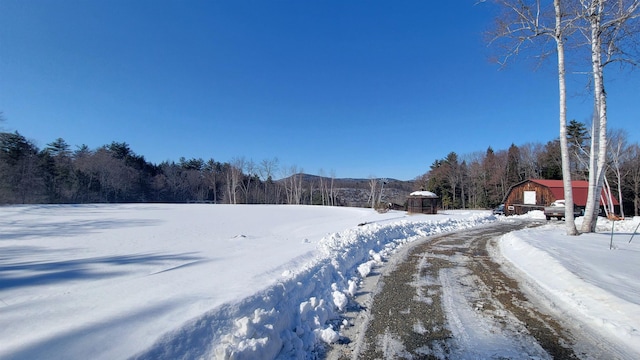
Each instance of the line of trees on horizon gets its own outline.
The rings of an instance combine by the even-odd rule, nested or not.
[[[333,171],[327,176],[321,171],[319,176],[306,176],[302,168],[295,166],[281,167],[276,157],[257,162],[240,157],[227,162],[181,157],[178,162],[170,161],[154,164],[134,152],[126,142],[114,142],[92,150],[85,145],[79,146],[74,150],[60,137],[41,149],[19,133],[0,132],[0,204],[120,203],[165,202],[175,203],[204,202],[227,204],[305,204],[339,206],[348,205],[347,194],[340,194],[340,180]],[[440,195],[444,209],[465,208],[491,208],[501,203],[511,185],[530,178],[563,179],[559,139],[545,143],[530,143],[501,150],[489,147],[486,151],[462,155],[452,152],[445,158],[435,160],[425,174],[418,176],[411,186],[415,190],[428,190]],[[625,131],[611,132],[607,178],[611,188],[627,209],[637,215],[640,207],[640,146],[636,143],[628,144]],[[588,175],[589,134],[583,122],[571,121],[569,128],[572,179],[585,179]],[[383,186],[376,178],[369,178],[370,207],[378,206],[382,199]],[[282,178],[274,180],[279,174]]]
[[[440,196],[442,206],[446,209],[469,208],[492,208],[502,203],[510,188],[514,185],[528,179],[538,179],[563,180],[560,143],[559,138],[545,143],[529,143],[519,146],[512,144],[508,149],[495,151],[490,147],[484,152],[477,152],[461,156],[451,151],[445,158],[436,160],[431,164],[430,170],[417,179],[417,187],[434,192]],[[621,215],[629,214],[640,215],[640,146],[636,143],[628,143],[626,131],[616,130],[609,133],[605,182],[606,188],[619,199],[622,205],[620,209]],[[589,168],[590,135],[584,123],[573,120],[567,126],[571,179],[576,180],[588,180]]]
[[[330,178],[321,174],[311,182],[303,176],[303,169],[294,166],[280,168],[277,158],[263,160],[259,163],[240,157],[228,162],[181,157],[178,162],[170,161],[154,164],[145,160],[144,156],[135,153],[126,142],[116,142],[93,149],[83,144],[74,150],[64,139],[58,138],[41,149],[17,131],[13,133],[0,132],[0,204],[123,203],[166,202],[172,203],[205,202],[231,204],[288,204],[343,205],[335,186],[335,173],[331,171]],[[273,180],[278,175],[283,177],[279,180]]]

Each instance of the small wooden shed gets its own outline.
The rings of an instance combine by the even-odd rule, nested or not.
[[[415,191],[410,194],[407,200],[407,211],[410,213],[437,214],[438,208],[439,197],[435,193],[427,191]]]
[[[514,185],[509,189],[504,202],[506,215],[517,215],[526,213],[532,210],[543,210],[545,206],[549,206],[554,200],[564,199],[564,188],[562,180],[553,180],[529,179]],[[588,190],[588,181],[576,180],[572,182],[572,189],[574,206],[583,209],[586,205]],[[619,204],[616,198],[611,196],[614,206],[618,206]],[[603,198],[609,199],[603,188]]]

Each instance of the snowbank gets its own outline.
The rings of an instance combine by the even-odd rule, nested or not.
[[[633,232],[640,222],[638,218],[613,223],[605,218],[600,218],[597,227],[597,233],[574,236],[565,235],[564,222],[551,222],[543,227],[519,231],[505,235],[500,241],[500,249],[504,257],[514,265],[529,279],[542,289],[551,306],[560,308],[566,315],[585,324],[598,334],[629,349],[630,354],[640,355],[640,270],[637,265],[640,261],[640,238],[636,237],[629,243]],[[614,226],[613,249],[609,250],[612,239],[612,226]],[[582,217],[575,220],[580,225]]]
[[[419,221],[402,220],[383,224],[374,223],[330,234],[321,239],[318,244],[318,257],[301,269],[287,269],[275,285],[225,309],[225,319],[220,318],[220,311],[212,312],[183,327],[179,332],[168,335],[139,358],[174,358],[182,355],[177,345],[189,339],[198,338],[203,323],[225,330],[207,335],[214,345],[207,356],[213,355],[217,358],[254,359],[259,353],[261,358],[305,358],[317,351],[319,342],[334,343],[340,340],[339,331],[344,324],[340,315],[354,294],[358,284],[374,266],[379,265],[403,244],[434,234],[477,226],[495,220],[493,216],[486,214],[478,214],[459,218],[451,218],[429,221],[424,218]]]

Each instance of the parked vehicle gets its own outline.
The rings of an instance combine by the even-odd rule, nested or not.
[[[492,212],[493,212],[494,215],[505,215],[505,206],[504,204],[500,204],[498,207],[494,208]]]
[[[554,217],[561,221],[565,216],[565,200],[557,200],[553,202],[550,206],[544,208],[544,213],[547,220],[549,220]],[[581,216],[582,212],[580,208],[574,206],[574,217]]]

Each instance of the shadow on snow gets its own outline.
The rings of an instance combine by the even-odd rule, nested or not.
[[[156,220],[132,220],[118,219],[116,220],[104,219],[98,220],[80,220],[72,221],[66,220],[54,223],[38,223],[22,221],[0,221],[0,228],[4,228],[0,234],[0,240],[16,240],[47,237],[68,237],[72,236],[85,235],[103,230],[118,228],[129,227],[152,226],[157,225],[162,221]]]
[[[36,248],[22,247],[14,247],[7,249],[3,249],[3,255],[0,259],[0,289],[5,290],[13,288],[48,285],[64,282],[81,280],[85,281],[117,276],[126,273],[126,271],[118,271],[116,267],[126,265],[149,265],[160,264],[172,261],[189,262],[178,266],[173,266],[155,273],[165,272],[193,265],[200,262],[205,258],[195,256],[191,253],[175,254],[151,254],[119,255],[58,261],[29,261],[15,262],[14,258],[19,258],[21,253],[24,256],[44,251]]]

